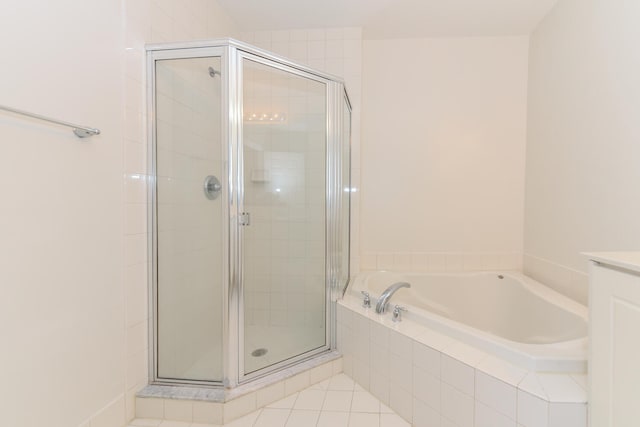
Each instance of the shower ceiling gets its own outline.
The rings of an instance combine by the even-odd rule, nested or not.
[[[364,38],[372,39],[453,36],[496,36],[529,34],[558,1],[556,0],[323,0],[217,0],[237,22],[243,30],[281,30],[305,28],[362,27]]]

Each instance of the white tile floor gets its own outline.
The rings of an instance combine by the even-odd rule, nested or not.
[[[256,411],[223,426],[227,427],[409,427],[410,425],[390,409],[344,374],[339,374],[333,377]],[[135,419],[128,427],[218,427],[214,425],[143,419]]]

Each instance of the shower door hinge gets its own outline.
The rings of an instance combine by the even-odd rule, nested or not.
[[[242,212],[239,216],[239,224],[242,226],[249,226],[250,224],[250,214],[247,212]]]

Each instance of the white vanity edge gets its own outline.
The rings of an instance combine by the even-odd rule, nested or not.
[[[594,261],[604,264],[613,266],[629,270],[636,272],[640,272],[640,251],[628,252],[593,252],[583,253],[583,255]]]

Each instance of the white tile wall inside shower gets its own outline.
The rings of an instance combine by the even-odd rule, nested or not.
[[[160,315],[158,319],[159,364],[162,368],[161,376],[174,378],[215,379],[221,378],[222,355],[221,351],[222,303],[224,272],[223,242],[225,206],[221,198],[209,200],[202,190],[205,177],[211,175],[219,177],[223,183],[224,151],[221,142],[222,86],[219,78],[212,78],[208,71],[209,66],[219,70],[221,62],[219,57],[160,62],[156,66],[157,107],[156,156],[158,232],[157,243],[159,265],[158,274],[158,307]]]
[[[362,29],[357,27],[344,27],[346,28],[302,29],[283,31],[267,31],[245,32],[239,33],[239,39],[313,68],[344,78],[352,108],[351,159],[351,270],[352,276],[360,271],[359,238],[359,222],[360,158],[360,132],[362,87],[361,83],[362,67]]]
[[[244,147],[244,208],[252,214],[252,226],[245,230],[244,259],[248,267],[245,271],[245,295],[246,299],[245,324],[310,328],[305,335],[315,332],[323,334],[324,318],[325,229],[324,224],[325,200],[325,129],[326,115],[325,88],[323,84],[251,62],[244,66],[244,114],[250,119],[255,115],[255,120],[247,120],[243,129]],[[280,115],[283,120],[261,121],[259,117],[267,112]]]
[[[135,392],[148,382],[148,342],[141,336],[146,330],[149,320],[147,309],[147,273],[149,266],[147,256],[147,220],[140,213],[147,209],[148,151],[145,81],[145,43],[151,43],[219,37],[237,36],[236,26],[215,1],[207,2],[197,0],[175,3],[158,0],[134,0],[125,2],[124,90],[126,102],[123,115],[125,132],[124,147],[125,229],[125,269],[127,316],[127,363],[126,419],[134,418]],[[352,126],[352,209],[351,252],[352,272],[358,272],[358,217],[359,163],[361,76],[361,31],[358,27],[328,30],[300,30],[277,32],[243,33],[238,38],[304,63],[344,77],[353,107]],[[309,41],[324,42],[324,56],[322,56],[322,43],[314,43],[315,63],[309,63]],[[327,55],[326,41],[330,41]]]

